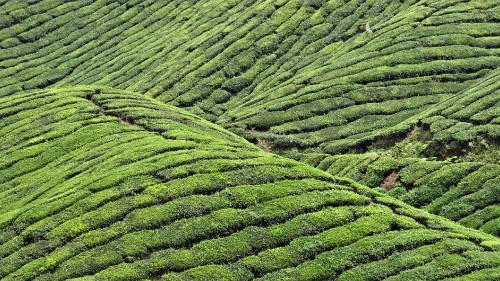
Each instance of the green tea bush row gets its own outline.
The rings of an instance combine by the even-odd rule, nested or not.
[[[401,273],[395,276],[388,278],[388,280],[401,280],[417,278],[431,278],[440,279],[450,277],[458,277],[464,273],[486,268],[497,268],[499,265],[498,255],[487,252],[471,251],[467,251],[462,254],[449,254],[438,257],[428,263],[410,270]],[[469,259],[470,263],[464,263],[465,259]]]
[[[446,235],[426,230],[409,230],[396,233],[387,233],[375,235],[360,239],[359,241],[355,242],[348,246],[340,247],[336,249],[322,253],[310,261],[306,261],[291,268],[283,269],[267,275],[264,275],[262,279],[267,280],[271,280],[287,278],[292,278],[297,275],[305,280],[313,280],[329,278],[334,278],[341,272],[350,267],[370,260],[377,260],[385,257],[386,253],[396,248],[403,250],[408,249],[413,249],[427,244],[431,244],[443,239]]]
[[[339,276],[339,280],[357,280],[366,278],[367,275],[371,281],[372,280],[386,278],[392,275],[396,275],[400,272],[419,266],[430,261],[435,258],[447,253],[460,253],[464,251],[477,250],[481,250],[474,243],[455,239],[443,239],[443,240],[434,244],[419,247],[413,250],[403,251],[394,254],[384,259],[363,264],[355,267],[344,272]]]
[[[328,208],[318,212],[300,215],[289,221],[282,224],[272,226],[267,228],[261,227],[248,227],[239,232],[223,238],[203,241],[195,245],[191,249],[181,250],[168,250],[156,252],[151,255],[150,259],[138,261],[131,266],[128,266],[130,271],[133,268],[139,274],[144,271],[151,273],[182,270],[186,268],[194,267],[211,263],[233,262],[255,251],[261,251],[268,248],[272,248],[298,237],[347,223],[354,218],[353,207]],[[121,270],[121,266],[117,266],[101,272],[95,276],[110,277],[115,276]]]
[[[498,217],[495,211],[496,196],[490,195],[496,192],[496,178],[498,174],[498,166],[493,164],[467,163],[453,163],[445,161],[433,161],[416,158],[396,158],[385,156],[374,154],[351,154],[323,157],[321,162],[317,164],[318,168],[325,170],[331,174],[348,177],[373,188],[377,188],[382,191],[409,204],[426,204],[423,208],[428,212],[440,215],[461,223],[466,226],[478,229],[488,222]],[[398,177],[392,190],[387,191],[379,188],[385,177],[395,170]],[[493,226],[491,234],[497,232]]]

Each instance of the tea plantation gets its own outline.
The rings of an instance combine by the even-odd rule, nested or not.
[[[127,280],[158,278],[167,280],[202,279],[249,280],[255,278],[274,280],[293,279],[319,280],[336,278],[350,280],[369,275],[374,279],[387,278],[406,280],[419,277],[424,271],[430,279],[459,277],[473,280],[478,276],[495,280],[500,266],[500,239],[459,225],[417,209],[349,180],[336,177],[301,163],[265,152],[227,131],[184,111],[138,94],[105,88],[78,87],[38,91],[0,99],[2,146],[1,207],[0,276],[6,280],[63,280],[68,278]]]
[[[479,228],[484,231],[500,237],[500,182],[500,166],[496,164],[489,164],[477,162],[466,162],[454,163],[446,161],[435,161],[418,158],[406,158],[398,159],[373,153],[365,154],[350,154],[324,157],[316,166],[334,175],[348,177],[361,183],[387,193],[411,205],[445,217],[472,228]],[[391,183],[391,174],[394,178]]]
[[[0,97],[31,89],[67,85],[96,84],[135,91],[184,108],[208,120],[216,122],[249,139],[264,138],[277,147],[320,147],[326,153],[337,153],[379,136],[404,132],[415,116],[438,102],[464,91],[477,79],[483,77],[500,65],[500,8],[496,0],[460,1],[456,0],[398,1],[240,0],[164,1],[112,1],[108,0],[88,1],[35,0],[7,1],[3,0],[0,17]],[[369,35],[364,31],[363,23],[370,23],[373,34]]]
[[[0,280],[472,280],[500,280],[500,4],[495,0],[105,0],[0,0]]]
[[[419,119],[412,132],[402,139],[397,138],[394,144],[387,145],[387,139],[381,138],[368,148],[372,152],[361,154],[328,155],[319,153],[291,154],[292,158],[301,160],[337,176],[346,176],[368,186],[384,191],[411,205],[448,218],[473,228],[480,228],[487,232],[500,236],[500,215],[499,211],[500,197],[500,151],[498,145],[500,133],[499,113],[500,105],[500,70],[495,70],[492,74],[480,80],[466,91],[438,104],[425,113],[425,117]],[[395,178],[390,186],[384,186],[384,179],[392,174]],[[438,162],[435,158],[444,158]]]

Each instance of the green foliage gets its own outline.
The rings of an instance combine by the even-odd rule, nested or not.
[[[1,214],[0,276],[5,279],[40,280],[93,279],[134,280],[160,277],[166,279],[209,279],[248,280],[259,276],[272,279],[287,276],[290,266],[299,269],[298,276],[323,276],[324,272],[316,270],[315,261],[338,251],[327,265],[346,270],[348,261],[361,265],[395,255],[401,262],[413,260],[411,256],[397,256],[402,246],[411,250],[428,244],[431,253],[421,259],[425,261],[466,248],[481,255],[498,242],[493,237],[471,230],[465,230],[438,218],[422,225],[422,217],[431,216],[413,209],[398,210],[401,203],[348,180],[333,176],[304,164],[264,152],[228,131],[184,111],[143,96],[123,91],[88,86],[26,93],[16,98],[2,98],[0,105],[2,142],[6,149],[2,151],[0,192]],[[352,157],[352,161],[361,165],[375,164],[367,173],[372,178],[399,163],[372,154],[372,158]],[[476,204],[477,208],[488,207],[493,201],[486,201],[496,190],[493,181],[491,187],[474,196],[460,198],[465,204]],[[438,242],[446,238],[457,239],[445,254]],[[334,162],[349,175],[347,157],[341,157]],[[490,218],[491,224],[477,225],[496,234],[495,218]],[[468,247],[469,239],[481,242],[483,246]],[[327,163],[325,155],[318,154],[315,162]],[[461,166],[470,173],[481,165]],[[482,263],[490,265],[489,257]],[[353,253],[363,253],[358,259]]]
[[[405,132],[420,118],[430,116],[426,110],[453,96],[460,100],[442,116],[448,119],[458,118],[459,126],[444,128],[435,124],[435,140],[471,142],[481,135],[496,136],[499,128],[486,126],[495,116],[496,96],[483,94],[496,88],[490,84],[479,90],[470,82],[484,77],[499,65],[496,36],[495,6],[488,3],[481,5],[472,4],[466,9],[454,2],[432,8],[412,2],[383,1],[374,6],[372,2],[352,1],[347,3],[321,0],[280,1],[271,5],[248,1],[226,3],[217,0],[192,3],[148,2],[143,3],[131,2],[80,1],[68,3],[45,1],[30,4],[7,1],[2,9],[6,11],[0,18],[0,46],[6,50],[0,56],[0,96],[8,96],[26,90],[64,85],[95,84],[136,91],[185,108],[198,115],[236,130],[260,129],[275,134],[287,134],[290,138],[276,138],[275,148],[316,147],[321,145],[322,152],[335,153],[358,148],[375,139]],[[374,31],[373,37],[366,35],[361,25],[370,23]],[[459,98],[459,93],[478,97],[477,102]],[[454,13],[446,13],[446,9],[456,9]],[[413,12],[400,14],[401,9]],[[471,129],[479,122],[482,127]]]
[[[324,5],[326,1],[324,0],[304,0],[303,2],[305,6],[310,6],[314,8],[320,8]]]
[[[395,158],[387,154],[365,153],[367,154],[349,154],[326,157],[316,166],[334,175],[345,176],[390,195],[414,206],[421,207],[430,212],[457,221],[466,226],[486,231],[492,234],[498,232],[495,222],[488,222],[499,217],[494,205],[498,203],[498,196],[494,195],[498,192],[498,180],[499,170],[498,165],[473,162],[455,163],[447,161],[432,161],[427,159],[411,158]],[[386,177],[392,173],[396,173],[397,177],[392,190],[387,190],[381,187]],[[488,226],[483,227],[487,222]]]
[[[293,280],[434,279],[497,280],[499,241],[499,228],[498,138],[500,134],[499,110],[499,11],[495,1],[363,1],[283,0],[268,2],[243,0],[163,1],[9,1],[0,3],[0,280],[129,280],[152,279],[183,280]],[[262,151],[247,140],[324,170]],[[391,175],[396,177],[390,185],[381,184]],[[362,27],[369,22],[372,33]]]

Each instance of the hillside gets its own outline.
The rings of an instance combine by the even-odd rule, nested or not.
[[[500,236],[500,215],[498,207],[500,203],[499,177],[500,173],[500,151],[499,147],[500,125],[499,121],[500,97],[500,72],[498,68],[463,92],[435,105],[415,118],[417,122],[412,124],[412,131],[399,137],[380,137],[364,149],[370,153],[358,154],[331,155],[318,153],[283,152],[287,156],[303,161],[335,175],[348,177],[373,188],[378,188],[411,205],[451,219],[473,228],[480,228],[485,231]]]
[[[468,227],[479,229],[500,237],[500,189],[500,166],[496,164],[487,164],[479,162],[463,162],[455,163],[447,161],[436,161],[419,158],[403,158],[399,159],[374,153],[351,154],[332,156],[317,156],[313,165],[334,175],[348,177],[358,182],[377,189],[378,191],[385,192],[411,205],[458,222]]]
[[[143,93],[173,105],[183,107],[200,116],[224,126],[250,139],[265,138],[276,146],[295,147],[321,147],[324,152],[334,153],[357,146],[378,136],[407,132],[414,117],[434,104],[466,90],[472,83],[500,65],[499,49],[500,11],[496,1],[320,1],[223,1],[215,0],[193,1],[78,1],[67,3],[60,1],[44,1],[33,3],[26,1],[5,1],[0,10],[4,12],[1,18],[0,97],[35,88],[85,84],[103,85]],[[374,33],[368,36],[361,27],[367,21]]]
[[[310,280],[337,278],[349,280],[370,274],[374,278],[411,279],[425,272],[430,279],[461,276],[468,278],[496,278],[500,264],[500,239],[458,225],[414,208],[348,180],[332,176],[304,164],[264,152],[240,138],[187,112],[137,94],[104,88],[82,87],[35,92],[0,99],[0,124],[2,139],[1,216],[0,276],[7,280],[61,280],[69,278],[126,280],[161,277],[166,280],[217,278],[245,280],[256,278],[271,280],[301,277]],[[443,261],[447,266],[435,266]]]
[[[500,6],[496,0],[406,0],[402,1],[350,0],[118,0],[0,0],[0,280],[482,280],[500,280]]]

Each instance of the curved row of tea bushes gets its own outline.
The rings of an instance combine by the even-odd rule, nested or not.
[[[0,198],[0,277],[4,280],[126,280],[151,279],[239,280],[297,278],[301,277],[329,279],[339,276],[346,278],[373,271],[374,264],[398,263],[390,270],[381,269],[375,276],[402,278],[427,272],[431,278],[479,276],[500,266],[500,241],[493,236],[467,228],[417,209],[347,179],[336,177],[302,163],[264,152],[241,138],[185,111],[137,94],[113,89],[86,86],[62,89],[49,89],[0,99],[1,169]]]
[[[479,143],[488,140],[498,140],[500,137],[500,69],[497,69],[489,75],[472,86],[463,93],[444,102],[432,109],[430,116],[422,120],[423,125],[427,127],[432,134],[433,140],[437,142],[447,144],[454,141],[464,145],[471,142]]]
[[[201,117],[219,124],[249,139],[265,139],[275,147],[321,147],[324,152],[337,153],[359,146],[376,138],[406,132],[419,114],[435,104],[465,90],[475,80],[483,77],[500,65],[499,50],[499,11],[495,1],[373,1],[350,0],[340,1],[269,0],[249,1],[206,0],[200,1],[112,1],[108,0],[67,2],[58,0],[34,1],[11,1],[0,2],[0,96],[7,96],[31,89],[88,84],[101,85],[143,93],[173,105],[185,108]],[[494,109],[476,116],[482,120],[498,115]],[[362,27],[365,22],[370,24],[373,34],[367,35]],[[467,128],[463,123],[456,128]]]
[[[500,200],[500,169],[499,165],[474,162],[453,163],[446,161],[437,161],[415,158],[404,158],[398,159],[373,153],[365,154],[351,154],[322,157],[316,161],[317,168],[324,170],[333,175],[348,177],[360,183],[384,192],[413,206],[450,219],[468,227],[479,229],[497,236],[500,236],[500,210],[499,206]],[[396,181],[389,187],[383,185],[385,180],[391,173],[395,173],[397,177]]]

